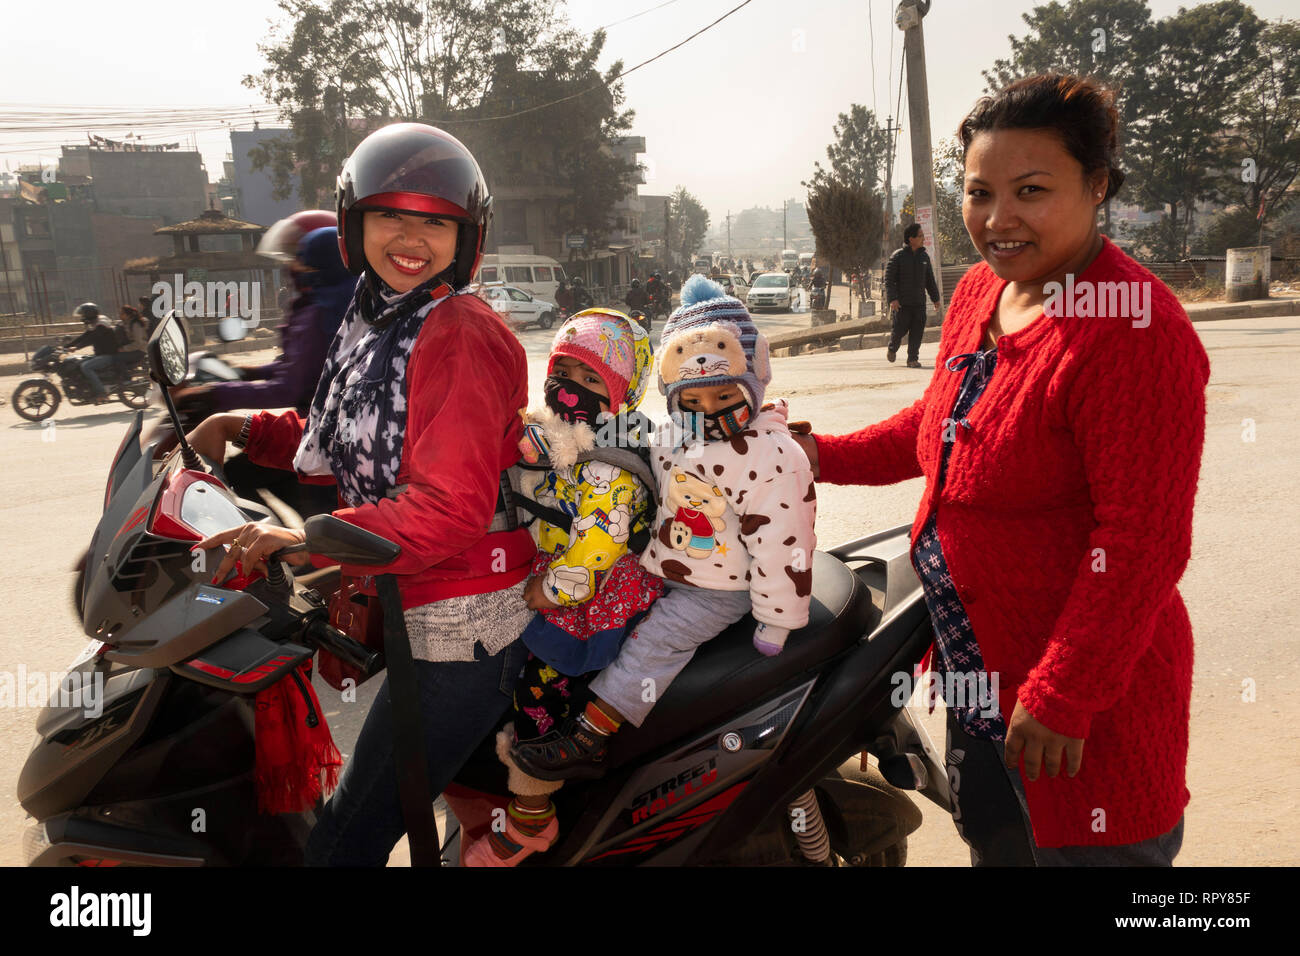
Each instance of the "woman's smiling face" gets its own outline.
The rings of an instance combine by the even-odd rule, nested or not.
[[[1068,152],[1059,137],[1048,129],[998,129],[975,134],[966,152],[963,220],[975,246],[999,278],[1022,284],[1051,281],[1090,247],[1096,234],[1096,208],[1105,195],[1107,179],[1104,170],[1085,178],[1082,165]]]
[[[367,265],[396,292],[406,292],[440,273],[453,262],[458,230],[456,222],[422,213],[402,213],[385,210],[366,210],[363,215],[363,247]]]

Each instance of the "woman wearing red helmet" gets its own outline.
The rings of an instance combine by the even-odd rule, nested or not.
[[[367,136],[348,160],[338,180],[339,244],[347,268],[363,277],[326,361],[310,411],[211,417],[190,438],[199,451],[221,460],[226,440],[245,446],[250,461],[295,470],[303,481],[336,482],[343,505],[334,515],[401,545],[400,557],[387,567],[341,567],[365,593],[374,595],[373,574],[394,574],[398,583],[418,683],[430,792],[439,794],[510,704],[506,693],[527,655],[516,640],[531,616],[521,592],[535,549],[530,534],[510,521],[499,498],[501,473],[516,461],[527,391],[525,355],[516,338],[480,298],[462,293],[476,270],[490,216],[490,198],[478,164],[458,139],[421,124],[395,124]],[[376,697],[336,793],[323,810],[306,852],[310,865],[383,865],[405,830],[399,798],[388,680]],[[301,531],[250,523],[213,536],[196,547],[233,544],[216,573],[223,580],[238,560],[248,568],[279,548],[305,540]],[[316,556],[318,567],[334,563]]]

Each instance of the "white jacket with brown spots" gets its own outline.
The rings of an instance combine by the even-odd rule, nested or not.
[[[816,502],[814,480],[806,455],[788,432],[786,401],[779,400],[763,408],[748,428],[729,440],[706,442],[666,427],[658,431],[651,462],[659,479],[659,498],[653,538],[642,556],[642,565],[651,572],[672,581],[713,590],[750,590],[754,617],[760,622],[793,630],[808,622]]]

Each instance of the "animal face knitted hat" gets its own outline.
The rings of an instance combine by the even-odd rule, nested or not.
[[[760,409],[771,375],[768,341],[757,329],[749,313],[738,299],[726,295],[720,285],[699,274],[686,281],[681,290],[681,305],[666,321],[661,335],[658,380],[660,392],[666,396],[669,413],[679,409],[678,395],[682,389],[736,383],[745,391],[753,413]]]
[[[574,315],[560,327],[553,342],[547,368],[548,377],[552,375],[556,359],[560,356],[569,356],[587,365],[600,377],[608,392],[610,413],[616,414],[633,410],[638,406],[647,388],[653,363],[652,351],[648,335],[642,326],[621,313],[611,309],[588,309]]]

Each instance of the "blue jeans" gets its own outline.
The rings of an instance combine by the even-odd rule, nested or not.
[[[80,363],[80,368],[97,396],[107,395],[107,391],[101,381],[98,374],[101,371],[111,369],[116,362],[116,355],[99,355],[83,359]]]
[[[324,807],[305,849],[307,866],[384,866],[393,848],[406,831],[398,791],[389,687],[386,676],[342,774],[337,791]],[[476,645],[474,662],[441,662],[413,661],[420,695],[430,795],[440,794],[510,706],[512,693],[528,652],[518,639],[492,657],[480,645]]]

